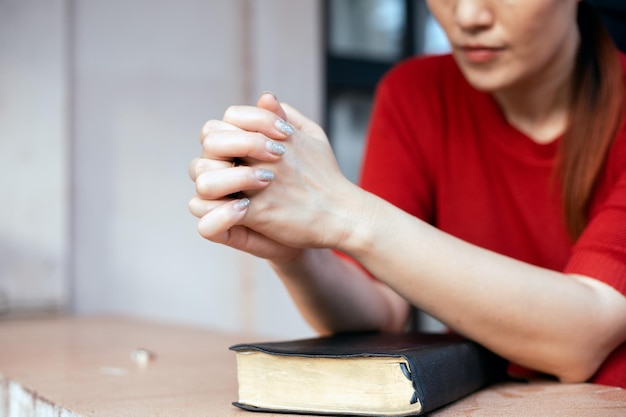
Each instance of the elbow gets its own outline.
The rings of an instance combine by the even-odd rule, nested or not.
[[[583,365],[578,365],[569,369],[556,373],[555,375],[560,382],[565,383],[581,383],[586,382],[596,373],[596,368],[587,367]]]
[[[557,348],[552,351],[559,364],[558,369],[554,374],[561,382],[572,383],[589,381],[599,370],[602,365],[616,348],[626,342],[626,300],[623,295],[607,285],[590,278],[580,277],[578,278],[592,290],[595,297],[595,303],[589,303],[587,321],[577,322],[576,332],[572,336],[566,346],[561,345],[563,352],[559,352]]]
[[[580,383],[589,381],[599,369],[603,361],[604,355],[598,355],[598,351],[577,351],[574,349],[566,353],[562,351],[561,359],[556,367],[551,373],[562,383]]]

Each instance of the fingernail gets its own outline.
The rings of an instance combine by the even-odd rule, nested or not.
[[[277,96],[272,92],[268,90],[266,90],[262,92],[259,97],[264,96],[262,95],[268,94],[272,95],[274,98],[275,99],[278,101]]]
[[[275,124],[276,128],[281,132],[286,135],[289,136],[293,135],[293,134],[295,130],[293,126],[286,122],[280,119],[278,119]]]
[[[234,203],[233,208],[238,211],[242,211],[246,209],[250,204],[250,199],[246,198],[243,198]]]
[[[269,182],[273,180],[274,178],[274,174],[271,170],[263,169],[257,169],[256,171],[255,169],[255,174],[256,178],[260,180],[265,182]]]
[[[279,142],[268,140],[266,143],[266,147],[269,152],[275,155],[281,156],[286,152],[286,148],[285,145]]]

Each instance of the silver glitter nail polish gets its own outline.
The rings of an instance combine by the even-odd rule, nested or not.
[[[266,142],[266,147],[269,152],[275,155],[281,156],[286,152],[286,148],[284,144],[274,141],[270,140]]]
[[[243,198],[234,203],[233,207],[235,210],[242,211],[246,209],[250,204],[250,199],[246,198]]]
[[[255,170],[255,175],[259,180],[267,182],[272,181],[274,178],[274,174],[271,170],[263,169],[259,169]]]
[[[293,126],[288,123],[280,119],[276,121],[275,125],[277,129],[286,135],[290,136],[293,134],[295,130]]]

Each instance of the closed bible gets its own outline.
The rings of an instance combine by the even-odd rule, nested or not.
[[[332,336],[281,342],[239,344],[231,347],[236,353],[239,397],[234,406],[253,411],[329,415],[407,416],[426,413],[463,397],[504,376],[506,366],[504,361],[478,344],[452,334],[402,333],[350,333]]]

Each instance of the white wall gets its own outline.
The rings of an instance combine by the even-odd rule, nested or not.
[[[66,9],[65,16],[49,15],[69,32],[62,46],[68,47],[67,71],[71,106],[67,113],[52,116],[57,120],[70,119],[68,148],[59,147],[62,167],[71,167],[71,177],[63,177],[72,190],[70,197],[62,202],[72,206],[60,215],[71,213],[70,272],[71,311],[81,314],[117,313],[229,330],[255,332],[266,335],[295,336],[313,334],[300,317],[280,284],[262,261],[203,240],[196,232],[196,219],[188,213],[187,201],[195,192],[186,172],[189,161],[199,153],[198,133],[205,120],[220,117],[229,104],[252,104],[262,90],[271,90],[317,120],[321,118],[321,96],[322,90],[320,1],[316,0],[157,0],[55,0]],[[25,0],[29,12],[36,14],[43,1]],[[24,201],[37,202],[33,192]],[[0,172],[7,176],[12,172],[0,166]],[[52,84],[66,88],[61,80]],[[22,188],[9,186],[16,194]]]
[[[67,24],[64,0],[0,0],[0,313],[12,311],[56,309],[64,305],[68,297],[67,264],[69,196],[68,183],[67,87],[66,46]]]

